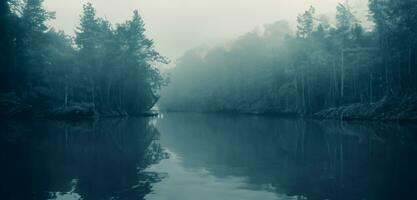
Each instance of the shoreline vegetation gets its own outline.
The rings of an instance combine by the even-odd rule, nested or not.
[[[95,110],[93,105],[88,103],[81,103],[69,105],[66,107],[60,107],[42,112],[36,111],[33,106],[19,101],[20,100],[8,98],[4,96],[0,96],[0,105],[1,113],[0,118],[9,118],[13,119],[28,118],[70,119],[113,118],[122,118],[134,116],[150,117],[157,116],[164,112],[192,112],[214,114],[226,114],[249,115],[281,117],[296,118],[305,118],[323,120],[360,121],[388,121],[411,122],[417,122],[417,95],[410,95],[403,97],[386,97],[374,103],[359,103],[325,109],[313,114],[300,113],[294,110],[285,110],[283,109],[269,110],[198,110],[200,111],[181,109],[173,109],[151,110],[140,113],[132,114],[128,114],[125,110],[117,109],[102,111]]]
[[[396,121],[415,121],[417,117],[417,79],[417,4],[415,0],[387,0],[383,1],[369,0],[368,10],[370,28],[364,19],[356,16],[357,10],[345,2],[337,5],[334,16],[328,16],[311,7],[297,17],[297,27],[295,31],[287,21],[279,21],[266,25],[260,29],[244,34],[226,46],[208,47],[203,46],[191,50],[178,60],[175,68],[171,69],[171,83],[161,91],[161,99],[158,104],[161,108],[172,110],[243,113],[293,116],[295,115],[320,119]]]
[[[167,69],[163,75],[157,66],[169,63],[168,59],[158,53],[155,49],[153,40],[146,36],[145,23],[136,9],[130,19],[114,25],[105,18],[97,16],[94,6],[90,3],[85,4],[74,37],[53,29],[48,22],[54,18],[54,13],[44,9],[42,0],[7,0],[0,3],[0,118],[40,117],[59,118],[79,118],[145,116],[154,116],[159,113],[151,109],[156,105],[168,111],[177,111],[306,117],[320,119],[379,121],[417,121],[417,16],[417,3],[413,0],[389,0],[383,1],[369,0],[369,15],[374,27],[366,27],[355,14],[355,10],[347,2],[338,4],[335,17],[319,14],[313,6],[297,17],[297,29],[293,29],[287,21],[278,21],[264,26],[262,30],[256,30],[245,34],[225,46],[196,48],[189,51],[176,61],[176,67]]]
[[[247,115],[268,116],[294,118],[303,118],[319,120],[329,120],[352,121],[368,121],[383,122],[387,121],[394,122],[394,121],[401,122],[417,122],[417,95],[411,95],[404,97],[386,97],[374,103],[359,103],[325,109],[313,114],[299,113],[296,111],[292,111],[279,109],[274,111],[270,110],[259,111],[251,110],[253,111],[235,110],[219,110],[215,111],[201,110],[199,111],[187,110],[163,109],[163,111],[172,112],[191,112],[215,114],[228,114]]]
[[[417,122],[417,95],[410,95],[403,97],[385,97],[379,101],[372,103],[359,103],[338,107],[326,109],[316,113],[312,115],[313,118],[318,119],[333,119],[349,121],[404,121]]]
[[[129,113],[122,109],[101,110],[99,111],[95,109],[93,104],[89,103],[73,103],[69,105],[41,111],[36,109],[37,108],[29,104],[23,102],[18,99],[5,96],[6,95],[0,95],[0,119],[16,119],[23,118],[27,119],[34,118],[62,119],[82,119],[105,118],[123,118],[131,116],[145,116],[143,117],[157,116],[160,112],[150,109],[150,110],[138,113]]]
[[[94,6],[90,3],[85,3],[77,28],[72,36],[51,27],[48,22],[54,18],[55,13],[46,10],[43,5],[43,0],[7,0],[0,3],[0,118],[26,118],[33,117],[66,118],[121,117],[140,115],[153,115],[151,110],[159,99],[159,91],[167,82],[156,65],[166,64],[170,61],[155,50],[153,40],[146,36],[145,23],[137,10],[133,11],[131,18],[121,23],[113,24],[105,18],[97,16]]]

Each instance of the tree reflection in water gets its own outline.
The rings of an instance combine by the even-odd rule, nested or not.
[[[158,122],[158,128],[162,134],[161,142],[163,146],[181,157],[181,165],[190,170],[195,171],[202,169],[221,179],[226,179],[230,177],[246,177],[247,188],[254,190],[264,190],[291,196],[305,197],[309,199],[373,199],[377,200],[390,199],[395,199],[399,196],[409,199],[417,199],[417,193],[415,189],[417,185],[417,141],[417,125],[413,124],[379,123],[349,123],[337,121],[322,121],[295,119],[286,119],[270,117],[205,114],[190,114],[174,113],[165,115],[163,119]]]
[[[207,114],[171,113],[165,115],[162,119],[138,118],[69,123],[52,121],[24,122],[9,122],[0,124],[0,174],[1,179],[0,192],[2,200],[39,199],[91,200],[112,199],[152,199],[161,200],[182,199],[201,200],[224,199],[232,200],[253,199],[334,199],[347,200],[358,199],[379,200],[398,199],[398,195],[405,199],[417,199],[417,159],[417,145],[416,140],[417,124],[377,123],[342,123],[338,121],[321,121],[267,117]],[[167,152],[172,152],[172,157],[168,159]]]
[[[137,118],[126,120],[105,120],[74,123],[45,121],[31,122],[10,122],[2,124],[0,137],[1,147],[1,173],[2,181],[0,189],[2,199],[82,199],[121,199],[142,199],[151,191],[152,183],[160,181],[161,175],[144,171],[148,166],[156,163],[167,156],[158,142],[160,135],[154,124],[153,119]]]

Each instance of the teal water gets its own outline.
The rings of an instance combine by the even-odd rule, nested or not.
[[[0,169],[2,180],[0,187],[1,199],[60,199],[64,200],[95,199],[201,200],[263,200],[308,199],[368,199],[417,199],[417,144],[416,135],[417,125],[411,124],[381,123],[342,123],[338,121],[319,121],[268,117],[204,114],[168,113],[156,118],[111,119],[85,122],[32,121],[18,122],[4,122],[0,124],[1,165]]]

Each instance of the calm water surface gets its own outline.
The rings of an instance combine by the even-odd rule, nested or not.
[[[354,200],[417,199],[417,125],[388,123],[343,123],[335,121],[316,121],[267,117],[169,113],[157,118],[110,119],[106,120],[77,122],[37,121],[16,122],[8,121],[0,122],[0,199],[9,200],[31,199],[48,200],[100,200],[104,199],[137,200],[242,200],[331,199]]]

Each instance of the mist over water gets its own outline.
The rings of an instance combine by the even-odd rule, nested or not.
[[[0,200],[316,200],[372,200],[417,199],[417,0],[149,0],[1,0],[0,5]]]

